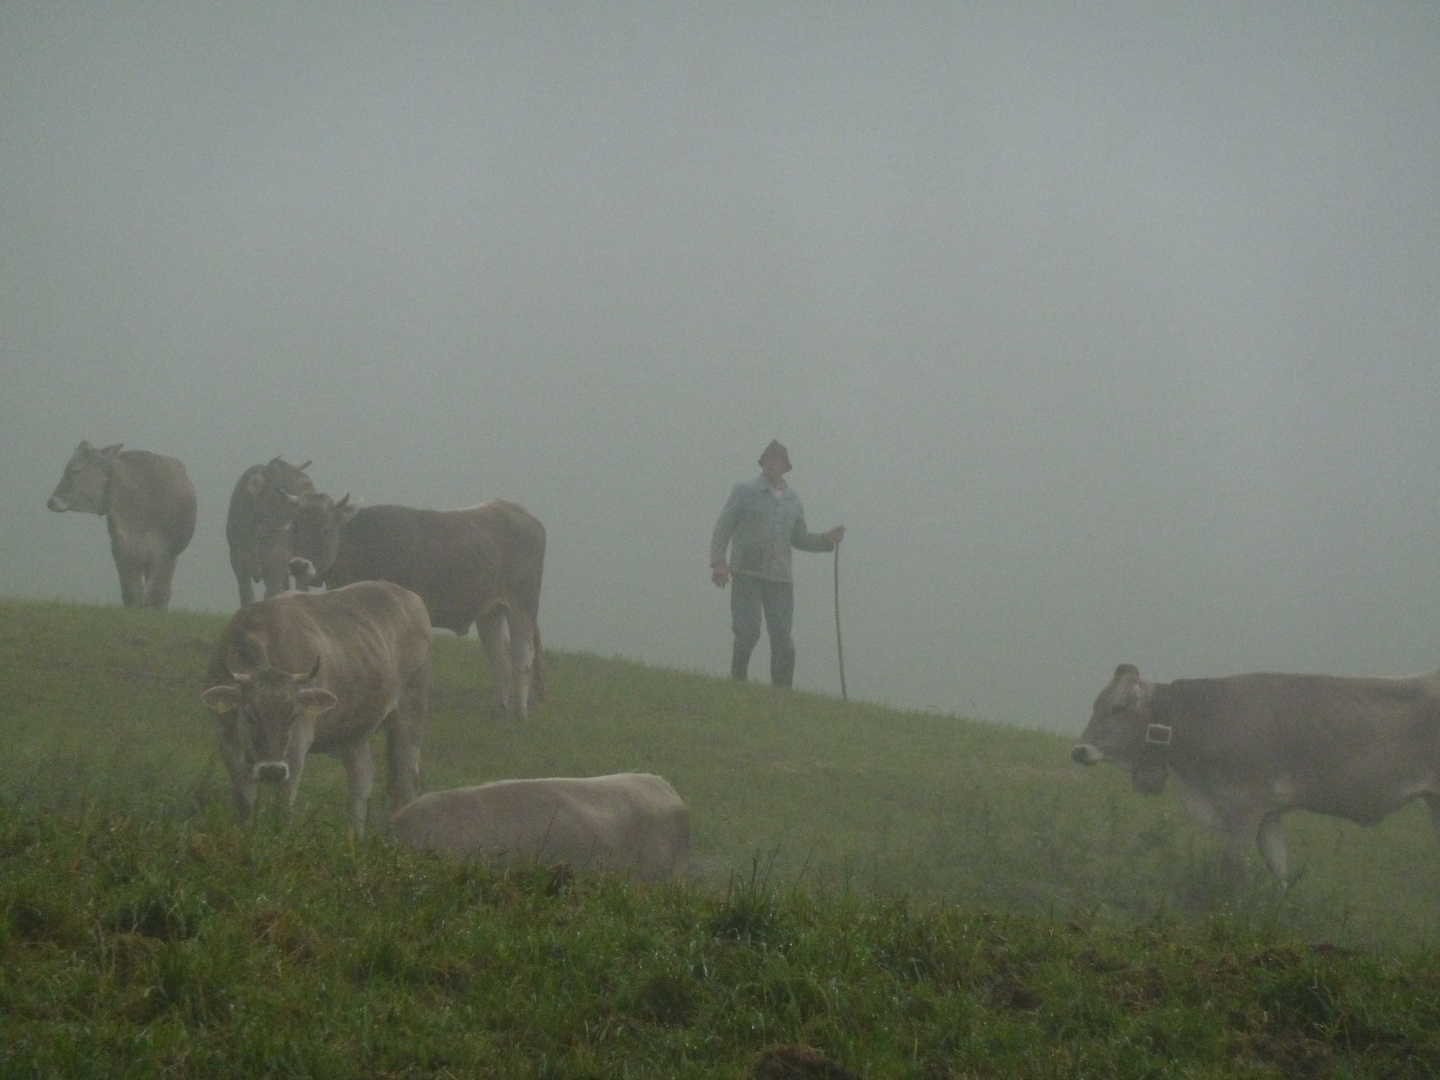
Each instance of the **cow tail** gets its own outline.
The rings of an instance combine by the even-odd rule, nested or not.
[[[538,622],[533,625],[534,633],[534,655],[531,682],[531,691],[536,702],[543,702],[545,694],[545,671],[544,654]]]

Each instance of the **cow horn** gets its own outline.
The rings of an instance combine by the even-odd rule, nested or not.
[[[335,509],[340,509],[348,505],[350,497],[348,491],[336,505],[335,503]]]
[[[308,468],[311,463],[312,465],[312,460],[307,460],[302,464],[296,467],[297,471],[303,471]]]
[[[286,492],[285,497],[290,504],[297,505],[302,501],[299,495]]]
[[[318,674],[321,664],[321,658],[318,654],[308,674],[292,674],[290,677],[292,681],[297,684],[308,682],[314,679]]]
[[[268,462],[266,468],[271,468],[282,462],[282,455],[277,455]]]

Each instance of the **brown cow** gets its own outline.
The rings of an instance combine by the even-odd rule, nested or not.
[[[119,573],[123,605],[167,609],[177,560],[192,538],[196,522],[196,492],[182,463],[174,458],[138,450],[122,451],[122,443],[99,449],[83,440],[68,462],[61,479],[46,504],[54,512],[72,511],[105,515],[115,564]]]
[[[543,665],[537,619],[546,542],[545,526],[519,505],[496,500],[463,510],[434,511],[385,504],[361,508],[350,506],[347,495],[338,502],[326,495],[302,496],[294,521],[294,547],[300,557],[292,566],[302,587],[321,581],[331,588],[360,580],[391,580],[424,598],[433,625],[463,635],[476,625],[491,665],[495,715],[527,716],[532,682],[537,700],[543,694]]]
[[[689,848],[688,815],[683,801],[667,781],[653,774],[629,773],[598,777],[507,780],[422,795],[390,818],[395,837],[410,847],[441,852],[457,857],[515,858],[564,863],[576,869],[603,868],[651,881],[669,878],[685,866]]]
[[[368,581],[320,594],[289,593],[241,607],[229,622],[216,647],[202,699],[218,718],[220,751],[232,781],[234,804],[242,819],[252,815],[260,781],[279,781],[287,810],[295,801],[305,758],[310,751],[334,754],[344,763],[348,779],[351,824],[356,836],[362,833],[374,775],[369,736],[381,726],[386,728],[389,800],[392,811],[412,800],[418,788],[419,743],[428,706],[431,634],[426,608],[419,597],[391,583]]]
[[[253,582],[263,581],[265,599],[286,591],[290,583],[290,560],[296,555],[292,548],[292,520],[300,495],[315,493],[313,482],[304,472],[310,462],[294,467],[277,456],[265,465],[253,465],[242,474],[231,496],[226,525],[231,564],[238,583],[241,606],[255,601]]]
[[[1082,765],[1112,760],[1130,771],[1135,789],[1157,794],[1173,774],[1182,802],[1193,816],[1228,833],[1227,864],[1235,871],[1251,838],[1255,840],[1269,869],[1284,888],[1287,853],[1280,820],[1287,811],[1303,809],[1372,826],[1416,797],[1425,799],[1440,838],[1440,671],[1407,678],[1345,678],[1321,675],[1253,674],[1155,684],[1142,679],[1134,665],[1121,664],[1095,702],[1092,717],[1071,757]]]

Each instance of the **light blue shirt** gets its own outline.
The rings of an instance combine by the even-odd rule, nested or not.
[[[792,577],[791,547],[813,552],[833,551],[834,544],[827,536],[808,532],[801,500],[787,484],[778,494],[770,490],[762,476],[735,486],[717,521],[712,537],[710,560],[712,566],[725,558],[727,546],[733,548],[729,563],[731,572],[777,581],[790,581]]]

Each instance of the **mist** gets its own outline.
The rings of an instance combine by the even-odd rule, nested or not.
[[[237,601],[223,533],[229,492],[244,468],[282,453],[335,496],[445,509],[505,497],[531,509],[550,533],[540,620],[547,645],[723,675],[729,662],[729,598],[708,580],[708,537],[724,500],[772,437],[787,443],[811,530],[847,525],[838,571],[850,697],[1075,732],[1118,662],[1158,680],[1256,670],[1402,675],[1440,665],[1440,8],[1431,3],[1213,4],[1190,5],[294,4],[255,7],[5,4],[0,15],[0,595],[118,604],[118,583],[100,520],[46,511],[45,500],[80,439],[178,456],[199,491],[200,526],[176,573],[173,607],[228,613]],[[796,553],[798,688],[839,694],[831,556]]]

